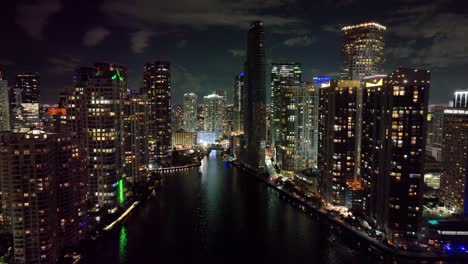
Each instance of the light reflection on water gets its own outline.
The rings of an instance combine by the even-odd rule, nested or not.
[[[288,201],[281,199],[276,191],[233,166],[227,166],[214,151],[203,159],[201,167],[164,175],[164,182],[157,197],[144,202],[125,220],[125,224],[99,242],[87,263],[237,263],[328,263],[332,264],[351,263],[393,263],[393,260],[382,260],[350,249],[347,242],[340,239],[332,239],[334,232],[326,222],[320,221],[292,205]]]
[[[125,226],[123,224],[120,231],[119,240],[119,246],[118,259],[118,263],[127,263],[127,231]]]

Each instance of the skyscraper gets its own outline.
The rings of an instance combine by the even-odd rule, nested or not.
[[[233,112],[234,116],[234,123],[233,128],[234,132],[238,135],[243,134],[244,119],[243,102],[243,97],[245,93],[244,86],[245,86],[244,81],[244,73],[242,72],[237,75],[235,75],[234,80],[234,108]]]
[[[365,77],[383,73],[385,60],[384,55],[384,34],[386,30],[386,27],[380,24],[373,22],[371,22],[342,27],[342,71],[341,78],[345,80],[360,80]]]
[[[468,172],[468,109],[467,99],[468,91],[455,91],[453,108],[448,108],[444,110],[443,117],[442,160],[442,171],[440,183],[440,188],[441,198],[444,204],[455,212],[455,214],[468,218],[468,186],[467,182]]]
[[[31,128],[35,128],[39,123],[39,113],[40,93],[39,89],[40,85],[39,77],[39,73],[24,73],[17,75],[15,88],[13,90],[13,99],[10,103],[12,106],[12,113],[13,127],[15,131],[28,132]]]
[[[222,136],[224,132],[225,115],[225,101],[224,97],[214,93],[203,97],[204,99],[205,111],[204,128],[205,132],[216,132],[218,137]]]
[[[148,95],[149,123],[149,137],[152,153],[157,158],[166,158],[170,156],[170,152],[172,148],[171,139],[172,126],[171,119],[171,84],[170,63],[165,61],[147,62],[144,67],[144,92]]]
[[[171,128],[173,132],[183,130],[184,122],[184,112],[183,105],[177,104],[173,104],[171,107]]]
[[[80,237],[81,227],[84,222],[86,214],[85,205],[85,194],[83,189],[87,186],[81,181],[86,174],[84,163],[84,158],[77,145],[73,143],[71,138],[65,135],[51,134],[38,130],[33,130],[26,133],[4,132],[0,134],[0,183],[2,195],[2,207],[5,213],[7,223],[13,235],[15,263],[53,263],[57,261],[60,248],[76,245]]]
[[[124,97],[123,106],[124,104],[124,148],[125,158],[124,170],[127,181],[133,185],[141,183],[145,181],[147,174],[147,167],[149,160],[148,129],[147,95],[134,90],[128,90]]]
[[[247,37],[247,56],[245,66],[246,79],[245,83],[246,87],[245,102],[244,132],[245,138],[245,154],[243,157],[243,163],[251,169],[259,172],[263,172],[265,167],[266,130],[266,58],[265,35],[262,21],[255,21],[250,26]]]
[[[428,124],[428,138],[427,143],[435,147],[442,147],[443,135],[444,114],[444,110],[448,108],[448,105],[430,105],[429,108],[430,121],[431,125]],[[455,107],[458,108],[460,107]]]
[[[277,85],[278,91],[276,99],[277,105],[274,106],[280,110],[278,150],[278,163],[283,172],[292,174],[299,171],[316,166],[317,162],[317,134],[318,100],[317,91],[314,85],[291,80],[279,85]]]
[[[272,130],[271,133],[272,137],[271,141],[271,145],[274,147],[279,139],[280,121],[282,108],[281,110],[280,107],[279,99],[281,93],[280,88],[281,86],[290,81],[295,82],[301,82],[301,67],[299,63],[293,63],[271,63],[271,94],[271,123],[270,125]]]
[[[7,80],[2,79],[1,75],[0,78],[0,131],[4,131],[11,130],[10,121],[10,112],[9,93],[8,84]]]
[[[358,157],[358,144],[356,135],[358,130],[358,94],[360,86],[360,81],[342,80],[330,80],[319,83],[319,138],[318,167],[321,174],[321,192],[326,201],[335,205],[345,205],[345,192],[348,184],[355,181],[357,170],[356,165]]]
[[[426,70],[405,68],[401,67],[391,73],[387,78],[379,76],[363,80],[362,121],[362,152],[361,172],[364,191],[363,211],[368,218],[370,224],[383,231],[391,239],[416,239],[420,228],[422,208],[424,158],[426,143],[426,122],[430,81],[430,72]]]
[[[123,147],[124,139],[123,130],[124,126],[123,113],[124,109],[123,101],[127,88],[127,67],[123,65],[104,63],[95,63],[95,72],[88,80],[84,82],[85,86],[77,85],[69,90],[65,103],[67,118],[67,128],[84,148],[87,156],[88,176],[88,201],[93,205],[93,210],[106,209],[111,211],[124,202],[124,197],[122,192],[124,168],[124,154]]]
[[[196,120],[197,122],[197,95],[194,93],[185,93],[184,96],[184,111],[183,109],[184,117],[184,130],[188,132],[195,132],[197,129]]]

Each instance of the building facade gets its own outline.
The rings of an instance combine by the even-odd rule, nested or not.
[[[243,164],[255,171],[264,172],[265,166],[266,130],[266,58],[265,35],[263,24],[261,21],[255,21],[250,26],[247,37],[247,47],[245,69],[246,76],[245,87],[246,92],[245,97],[244,127],[245,143],[244,149],[245,153],[242,157]]]
[[[279,99],[281,91],[281,87],[283,87],[285,83],[294,82],[301,82],[301,64],[292,62],[294,63],[271,63],[271,113],[270,117],[271,139],[270,145],[274,148],[277,140],[279,142],[281,110],[280,106]]]
[[[385,57],[384,56],[384,36],[386,29],[383,25],[373,22],[370,22],[342,27],[342,71],[341,78],[344,80],[360,80],[365,77],[379,74],[383,74],[384,70]]]
[[[243,97],[245,93],[245,89],[244,78],[245,74],[242,72],[237,75],[235,75],[234,80],[234,103],[233,116],[234,114],[233,121],[233,130],[236,135],[238,135],[243,134],[244,126],[244,120],[243,101]]]
[[[0,183],[2,195],[2,205],[7,223],[13,235],[15,263],[57,263],[59,249],[76,245],[84,232],[83,226],[86,222],[86,198],[85,187],[86,168],[84,164],[84,156],[78,147],[69,136],[60,134],[51,134],[38,130],[33,130],[26,133],[4,132],[0,134]]]
[[[466,142],[468,138],[468,107],[464,103],[454,103],[458,107],[449,108],[444,111],[443,127],[442,162],[442,172],[440,182],[440,187],[441,199],[445,206],[453,210],[456,214],[465,218],[468,218],[468,186],[466,181],[468,174],[468,145]]]
[[[346,189],[349,183],[356,181],[358,149],[357,133],[358,129],[358,93],[360,89],[360,81],[338,80],[330,80],[332,81],[319,82],[319,104],[318,145],[318,168],[321,174],[321,194],[328,203],[344,206]]]
[[[152,151],[151,154],[158,159],[168,158],[171,154],[172,145],[171,140],[172,127],[171,116],[171,80],[170,63],[166,61],[147,62],[144,67],[144,91],[148,96],[149,124],[149,139]]]
[[[173,132],[177,131],[181,131],[184,130],[184,109],[183,105],[177,104],[173,104],[171,107],[171,128]]]
[[[124,169],[124,99],[127,89],[127,67],[123,65],[106,63],[96,63],[94,66],[95,72],[88,80],[74,87],[69,88],[65,101],[65,105],[67,116],[67,129],[85,150],[87,156],[88,178],[88,201],[92,206],[92,210],[104,209],[112,212],[125,201],[120,187],[123,183]]]
[[[10,106],[9,97],[10,97],[9,93],[8,82],[0,77],[0,131],[6,131],[11,130],[10,119]]]
[[[225,101],[224,97],[214,93],[210,95],[204,96],[205,113],[204,124],[204,132],[214,132],[218,134],[218,136],[222,136],[224,134],[225,112]]]
[[[276,108],[280,109],[279,120],[280,127],[279,128],[278,155],[278,163],[283,172],[293,174],[306,169],[316,167],[317,161],[318,103],[318,90],[316,90],[314,85],[291,80],[278,86],[279,91],[276,99],[277,103]]]
[[[13,127],[15,131],[22,132],[26,132],[38,126],[40,119],[39,120],[40,86],[40,77],[38,73],[23,73],[16,76],[16,84],[13,90],[12,100],[10,102],[11,106]]]
[[[184,96],[184,107],[183,111],[184,115],[184,122],[183,126],[185,131],[190,132],[195,132],[197,129],[197,95],[194,93],[185,93]]]
[[[181,149],[189,149],[196,145],[197,133],[198,132],[174,132],[172,136],[172,143],[174,148]]]
[[[426,144],[426,133],[430,79],[430,72],[426,70],[405,68],[401,67],[391,73],[388,77],[378,76],[368,78],[363,81],[362,120],[361,178],[364,190],[363,210],[370,223],[385,233],[388,239],[417,240],[421,222],[424,166],[424,160]]]
[[[125,160],[124,169],[126,181],[133,185],[141,183],[145,181],[147,177],[147,168],[149,161],[149,141],[148,137],[149,135],[147,103],[147,95],[134,90],[128,90],[124,97],[123,103],[124,111],[124,132],[124,146]]]

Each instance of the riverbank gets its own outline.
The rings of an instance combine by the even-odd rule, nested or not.
[[[152,170],[156,172],[159,173],[167,173],[174,172],[191,168],[195,167],[199,167],[201,166],[201,162],[196,162],[198,163],[193,163],[186,165],[180,166],[166,167],[156,168]]]
[[[308,210],[323,217],[336,227],[351,233],[356,237],[368,243],[379,250],[390,255],[397,257],[413,259],[438,261],[443,260],[466,260],[467,256],[457,255],[450,255],[427,251],[428,252],[419,251],[403,250],[389,246],[376,239],[369,236],[365,233],[350,225],[338,218],[330,214],[329,211],[324,208],[319,208],[307,202],[299,196],[285,190],[280,186],[270,181],[262,175],[248,168],[237,162],[232,162],[232,164],[248,174],[265,183],[270,187],[271,187],[284,197],[297,203],[302,206],[303,210]]]

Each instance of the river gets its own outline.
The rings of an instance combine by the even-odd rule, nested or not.
[[[204,158],[201,167],[164,175],[164,179],[158,196],[142,204],[126,219],[124,224],[118,227],[99,241],[86,262],[91,263],[208,263],[216,262],[223,263],[357,263],[376,262],[380,257],[368,257],[360,251],[353,250],[347,246],[349,242],[345,243],[339,239],[331,239],[335,236],[329,225],[303,212],[278,196],[277,192],[250,175],[245,175],[238,169],[216,157],[214,150],[210,156]]]

